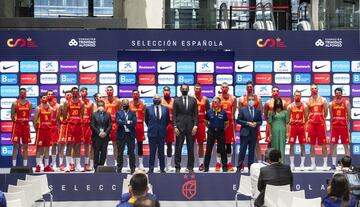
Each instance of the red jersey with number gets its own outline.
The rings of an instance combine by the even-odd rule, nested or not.
[[[105,99],[105,111],[109,112],[111,116],[112,122],[114,124],[116,120],[116,114],[119,109],[118,104],[118,98],[114,97],[112,101],[110,101],[107,99]]]
[[[52,125],[51,120],[51,108],[49,106],[45,107],[44,108],[41,104],[39,107],[40,108],[39,117],[37,121],[38,124],[40,129],[50,129]]]
[[[75,124],[80,124],[81,122],[81,104],[82,104],[81,100],[76,100],[78,101],[74,102],[71,100],[69,100],[68,103],[68,120],[67,118],[68,123]]]
[[[242,98],[243,101],[241,105],[243,106],[241,107],[247,107],[248,105],[247,94],[244,94]],[[258,96],[255,94],[253,94],[255,100],[254,101],[254,107],[258,109],[259,103]]]
[[[86,123],[90,123],[90,119],[92,111],[93,102],[92,102],[88,99],[84,100],[81,101],[84,103],[84,107],[83,122]]]
[[[323,105],[325,101],[322,97],[319,96],[316,100],[311,97],[310,97],[308,102],[309,110],[309,123],[323,123],[325,122],[325,118],[324,109]]]
[[[162,99],[162,105],[168,108],[169,112],[170,122],[172,122],[173,111],[173,107],[174,99],[172,98],[171,97],[170,102],[168,102],[164,99]]]
[[[15,122],[29,122],[30,118],[31,110],[30,105],[30,101],[26,100],[27,101],[23,104],[19,101],[21,100],[17,100],[16,102],[15,111]]]
[[[198,110],[198,119],[199,123],[203,123],[205,119],[206,109],[206,104],[207,100],[205,96],[201,96],[199,101],[195,95],[196,102],[197,100]]]
[[[305,111],[305,105],[302,103],[298,106],[294,103],[290,105],[290,125],[301,125],[305,124],[305,115],[304,117]]]
[[[347,126],[348,121],[347,120],[348,116],[347,118],[346,100],[344,99],[339,103],[337,103],[335,99],[332,103],[331,109],[332,111],[332,122],[331,120],[332,125],[341,126]]]
[[[139,101],[136,105],[133,100],[131,100],[129,105],[130,109],[136,113],[137,119],[137,123],[144,123],[144,107],[145,105],[143,101]]]
[[[228,96],[228,98],[224,98],[221,94],[219,96],[221,100],[221,109],[223,109],[227,114],[229,121],[232,121],[234,118],[233,110],[233,106],[235,99],[235,97],[231,95]]]

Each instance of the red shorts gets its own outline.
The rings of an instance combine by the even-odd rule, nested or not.
[[[85,123],[82,129],[83,136],[83,140],[85,144],[91,144],[92,142],[91,135],[92,137],[92,132],[90,127],[90,123]]]
[[[260,130],[260,126],[258,129],[258,131],[257,142],[258,142],[262,139]]]
[[[11,142],[19,144],[27,144],[31,143],[30,131],[30,127],[28,122],[20,123],[21,122],[15,123],[14,121],[12,128],[12,133]]]
[[[330,143],[333,144],[338,144],[340,138],[341,140],[341,144],[349,144],[350,142],[349,130],[348,126],[341,126],[337,125],[339,126],[332,126],[331,128],[330,139]]]
[[[46,128],[42,129],[37,129],[35,145],[38,147],[50,147],[52,145],[53,141],[51,136],[52,132],[51,133],[52,129],[50,128]]]
[[[204,143],[206,140],[206,127],[204,122],[199,122],[198,125],[197,132],[194,137],[197,143]]]
[[[230,144],[234,142],[235,142],[235,131],[234,120],[229,120],[229,125],[226,129],[225,127],[225,144]]]
[[[145,140],[144,131],[144,124],[142,121],[141,123],[137,123],[136,126],[136,138],[137,142],[141,142]]]
[[[59,138],[58,143],[61,144],[66,144],[67,142],[67,123],[61,123],[60,126]]]
[[[117,127],[118,127],[117,123],[112,123],[112,128],[110,132],[110,141],[115,142],[116,142],[117,131]]]
[[[74,143],[78,144],[83,142],[83,137],[82,128],[81,124],[72,124],[68,123],[67,128],[67,143]]]
[[[296,141],[298,137],[299,143],[300,144],[305,144],[307,143],[306,136],[306,130],[304,125],[290,125],[289,129],[289,133],[288,144],[296,144]]]
[[[170,143],[175,142],[175,135],[174,126],[173,128],[172,122],[170,122],[167,127],[166,130],[166,135],[165,142]]]
[[[319,145],[327,144],[326,126],[324,122],[324,124],[318,123],[313,123],[315,124],[309,123],[308,126],[308,136],[310,140],[310,144],[313,145],[315,145],[317,141],[318,146]]]
[[[53,125],[50,131],[51,131],[50,136],[52,139],[52,144],[54,144],[58,143],[59,137],[59,130],[57,125]]]

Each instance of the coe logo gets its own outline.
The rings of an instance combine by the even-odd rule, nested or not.
[[[330,78],[330,74],[314,74],[314,83],[317,84],[329,84],[331,80]]]
[[[217,75],[216,78],[216,84],[221,84],[225,82],[229,84],[232,84],[233,82],[233,76],[231,75]]]
[[[23,48],[25,47],[30,48],[34,48],[38,47],[38,46],[35,41],[33,41],[31,37],[26,38],[28,39],[20,38],[13,39],[15,38],[9,38],[6,42],[8,47],[13,48],[18,47]]]
[[[272,74],[256,74],[256,75],[255,79],[257,84],[271,84],[272,82]]]
[[[261,48],[267,47],[271,48],[275,47],[280,48],[286,48],[287,46],[284,41],[280,40],[282,39],[278,37],[276,39],[272,38],[265,38],[267,39],[259,38],[256,42],[257,46]]]
[[[139,85],[140,84],[148,84],[150,85],[155,84],[155,75],[153,74],[140,74],[138,78]]]
[[[200,75],[201,74],[197,75],[197,81],[199,84],[206,85],[210,85],[214,83],[214,79],[213,75],[202,75],[204,74]]]
[[[80,84],[96,84],[97,80],[96,74],[80,74]],[[105,75],[104,74],[100,74],[100,76],[101,78],[101,75]],[[101,81],[100,82],[101,84]]]

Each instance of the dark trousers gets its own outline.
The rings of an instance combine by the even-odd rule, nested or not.
[[[239,155],[237,168],[241,168],[244,161],[247,148],[248,147],[249,147],[248,162],[248,168],[254,161],[255,150],[256,142],[256,135],[251,136],[251,133],[250,136],[240,136],[240,150]]]
[[[188,159],[187,168],[192,170],[194,166],[194,136],[193,138],[191,129],[189,130],[180,131],[180,132],[179,136],[176,137],[175,148],[175,167],[176,169],[180,169],[181,167],[181,163],[182,149],[185,139],[186,139],[187,148],[188,154]]]
[[[105,162],[107,154],[108,140],[109,139],[103,139],[97,138],[92,141],[93,152],[94,154],[94,167],[96,170],[98,165],[103,166]]]
[[[209,127],[207,134],[208,134],[206,146],[206,152],[204,164],[205,168],[209,168],[209,164],[211,159],[212,151],[215,142],[217,139],[217,152],[218,150],[221,156],[221,160],[223,168],[227,166],[227,158],[225,146],[225,132],[224,130],[216,131],[210,128]]]
[[[117,161],[118,169],[122,169],[123,165],[123,157],[125,146],[125,145],[127,146],[130,164],[130,168],[131,170],[135,170],[135,155],[134,151],[135,145],[135,138],[131,138],[130,133],[125,132],[124,137],[117,139],[117,146],[118,152]]]
[[[164,170],[165,166],[165,162],[164,147],[165,139],[162,139],[158,137],[149,137],[150,152],[149,165],[149,170],[154,170],[155,160],[156,151],[158,151],[158,157],[160,165],[160,170]]]

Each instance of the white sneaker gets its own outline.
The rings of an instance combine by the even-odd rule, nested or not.
[[[70,166],[65,167],[65,171],[64,169],[65,172],[70,172]]]
[[[144,169],[144,165],[142,164],[140,164],[138,168],[138,169],[143,171]]]
[[[304,164],[302,164],[299,166],[300,170],[300,171],[304,171],[305,169]]]
[[[316,165],[314,164],[312,164],[310,168],[310,171],[315,171],[316,169]]]
[[[167,165],[166,167],[166,171],[169,172],[171,171],[171,165]]]
[[[85,170],[79,165],[77,165],[75,169],[75,171],[79,172],[83,172]]]
[[[323,171],[328,171],[329,169],[326,163],[323,165]]]
[[[295,170],[295,166],[296,165],[292,164],[289,166],[291,167],[291,171],[294,171]]]

